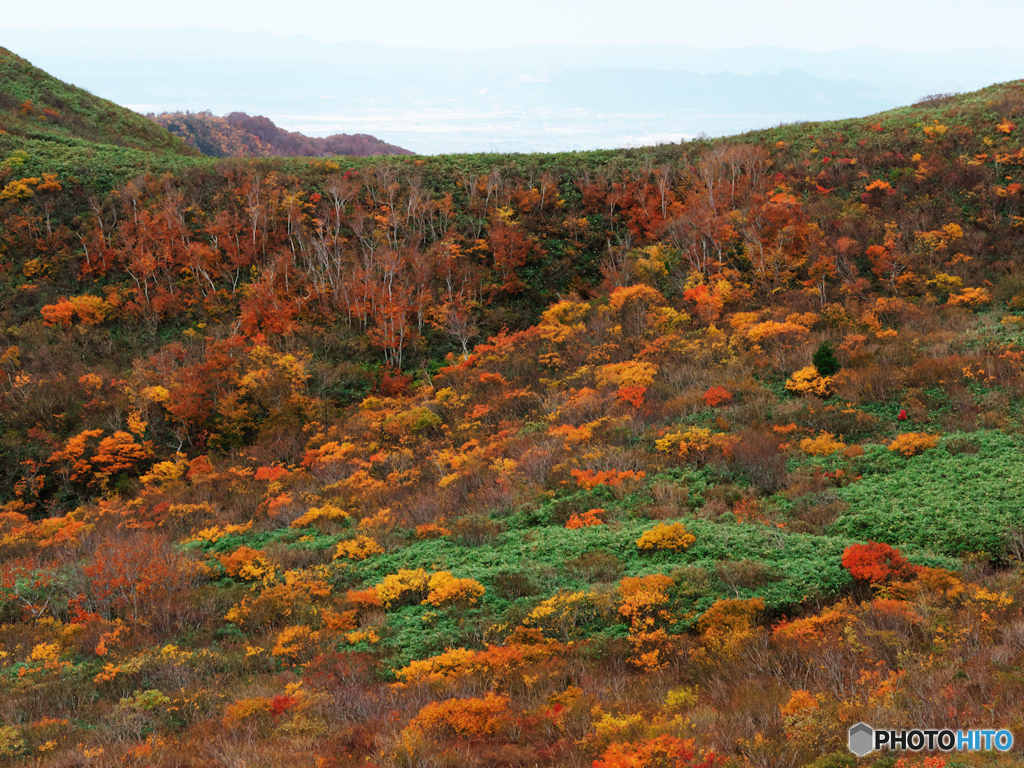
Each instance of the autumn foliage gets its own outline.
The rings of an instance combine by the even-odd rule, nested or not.
[[[1024,88],[1016,82],[861,120],[784,126],[738,138],[559,156],[460,156],[211,161],[64,138],[42,153],[40,135],[78,119],[37,87],[46,79],[12,54],[0,56],[0,79],[13,68],[29,73],[1,103],[0,222],[0,762],[62,765],[563,766],[837,766],[849,763],[844,733],[852,722],[955,723],[1008,728],[1019,721],[1023,581],[1019,465],[1024,366],[1024,155],[1019,144]],[[1013,756],[960,755],[968,766]]]
[[[905,579],[913,575],[913,568],[898,550],[884,543],[870,542],[866,544],[852,544],[843,551],[842,564],[854,578],[866,581],[874,586],[893,580]]]

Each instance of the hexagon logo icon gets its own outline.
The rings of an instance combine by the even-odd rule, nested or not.
[[[850,751],[859,757],[862,757],[873,751],[873,740],[874,729],[869,725],[863,722],[859,722],[848,729],[848,746]]]

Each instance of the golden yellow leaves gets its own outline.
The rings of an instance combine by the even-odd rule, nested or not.
[[[428,583],[428,593],[425,602],[437,607],[448,605],[459,605],[463,606],[475,603],[484,595],[485,589],[483,585],[473,579],[465,578],[455,578],[450,572],[442,571],[432,575]]]
[[[381,554],[385,551],[375,540],[367,536],[359,535],[353,539],[340,542],[337,547],[333,560],[345,558],[357,561],[360,561],[377,554]]]
[[[660,367],[652,363],[634,360],[604,365],[597,369],[595,374],[598,385],[619,387],[626,386],[648,386],[653,383]]]
[[[689,547],[696,541],[696,537],[687,530],[683,523],[661,523],[643,533],[636,541],[636,546],[641,552],[660,551],[665,550],[679,552]]]
[[[805,453],[815,456],[823,456],[830,455],[846,448],[846,444],[840,440],[836,440],[834,434],[822,431],[818,436],[813,438],[809,437],[800,441],[800,449]]]
[[[312,507],[304,514],[291,523],[291,528],[299,528],[306,527],[320,523],[327,523],[343,521],[349,517],[348,513],[340,508],[328,503],[320,507]]]
[[[821,397],[828,397],[831,391],[831,385],[832,377],[822,376],[814,365],[809,365],[793,373],[786,383],[785,388],[789,391],[799,395],[811,394]]]
[[[928,435],[924,433],[911,433],[900,434],[888,447],[890,451],[897,452],[907,457],[921,453],[938,445],[939,437],[936,435]]]

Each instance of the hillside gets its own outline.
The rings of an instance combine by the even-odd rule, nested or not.
[[[181,141],[138,114],[54,78],[8,50],[0,47],[0,128],[6,132],[26,138],[76,138],[99,144],[188,155],[196,154]]]
[[[87,177],[81,156],[39,155],[0,165],[0,697],[0,761],[39,765],[581,766],[900,767],[1015,766],[1018,752],[850,756],[845,730],[855,722],[1024,731],[1022,716],[1024,357],[1024,80],[849,121],[788,125],[741,136],[630,150],[548,155],[452,155],[440,157],[197,159],[153,171],[124,164]]]
[[[284,157],[381,156],[412,155],[410,151],[386,143],[366,134],[338,134],[325,137],[309,137],[297,132],[289,132],[276,126],[270,119],[262,116],[250,116],[242,112],[233,112],[223,118],[207,113],[182,113],[178,112],[151,116],[152,120],[183,140],[190,146],[212,157]]]
[[[58,173],[66,184],[71,179],[93,192],[107,193],[115,183],[142,173],[181,172],[202,157],[200,153],[142,116],[53,77],[6,49],[0,48],[0,164],[4,177],[14,173],[21,178],[40,178],[46,173]]]

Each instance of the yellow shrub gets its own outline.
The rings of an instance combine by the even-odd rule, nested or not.
[[[381,584],[377,586],[377,594],[384,608],[390,608],[405,602],[420,602],[425,598],[429,584],[429,578],[425,570],[421,569],[412,570],[400,569],[397,574],[392,574],[385,577]]]
[[[524,626],[539,629],[545,636],[555,638],[562,641],[569,641],[578,635],[580,628],[597,619],[606,612],[610,613],[613,608],[613,604],[603,605],[595,593],[580,591],[559,593],[541,602],[523,621]]]
[[[354,560],[363,560],[373,555],[384,553],[383,549],[374,539],[360,534],[353,539],[340,542],[337,547],[336,552],[333,559],[347,558]]]
[[[26,750],[26,744],[20,732],[16,727],[8,725],[0,728],[0,758],[12,758],[22,755]]]
[[[944,273],[938,273],[932,280],[928,280],[926,284],[930,287],[935,288],[939,293],[951,294],[963,288],[963,282],[961,278]]]
[[[314,632],[307,625],[297,625],[288,627],[279,633],[274,646],[271,651],[273,656],[290,660],[294,662],[299,660],[311,651],[312,646],[319,637],[318,633]]]
[[[695,536],[688,532],[685,526],[681,523],[662,523],[643,533],[636,541],[637,547],[643,552],[647,551],[662,550],[681,551],[687,548],[695,542]]]
[[[221,538],[233,534],[245,533],[252,528],[254,521],[250,520],[249,522],[243,525],[237,525],[213,526],[201,529],[195,532],[186,542],[207,541],[213,543],[217,542]]]
[[[754,324],[747,329],[746,334],[748,339],[757,344],[765,343],[781,337],[793,337],[806,335],[810,329],[798,323],[787,321],[782,323],[772,320]]]
[[[240,699],[226,706],[223,721],[224,725],[229,728],[238,726],[248,722],[259,721],[269,721],[272,712],[271,701],[266,697]]]
[[[785,384],[785,388],[789,391],[800,395],[811,394],[826,398],[830,393],[830,388],[832,377],[821,376],[816,367],[812,365],[796,371]]]
[[[473,663],[478,656],[478,652],[461,648],[448,648],[444,653],[427,659],[410,661],[410,664],[396,672],[397,677],[406,683],[452,681],[461,675],[465,675],[473,669]]]
[[[648,386],[654,381],[659,369],[655,364],[643,361],[630,360],[622,363],[613,363],[601,366],[596,370],[596,380],[599,385],[622,386]]]
[[[668,434],[663,438],[655,440],[656,450],[668,452],[674,450],[684,456],[692,452],[705,450],[711,447],[713,435],[710,429],[699,427],[690,427],[686,431]]]
[[[898,452],[907,457],[922,453],[925,450],[936,447],[940,438],[935,435],[929,435],[922,433],[905,433],[897,437],[888,447],[890,451]]]
[[[698,686],[681,686],[669,690],[665,699],[664,708],[673,711],[684,711],[693,708],[698,702],[699,694],[699,690]]]
[[[349,517],[348,513],[343,510],[328,503],[322,507],[316,508],[311,508],[303,515],[291,523],[291,527],[296,528],[305,527],[316,523],[339,522]]]
[[[832,433],[825,432],[821,432],[817,438],[806,438],[800,441],[800,449],[807,454],[815,456],[821,456],[830,455],[846,448],[846,444],[840,440],[836,440]]]
[[[450,572],[444,571],[436,573],[430,577],[428,584],[429,591],[425,602],[438,607],[443,605],[454,604],[466,605],[477,602],[485,593],[485,587],[473,579],[463,578],[454,578]]]

